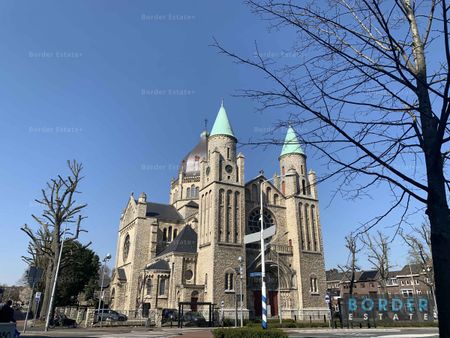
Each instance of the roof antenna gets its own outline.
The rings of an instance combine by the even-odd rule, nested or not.
[[[222,108],[224,105],[224,99],[222,97],[221,104]]]

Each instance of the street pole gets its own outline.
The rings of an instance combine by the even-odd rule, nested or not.
[[[260,234],[261,258],[261,272],[262,286],[261,290],[262,306],[262,328],[267,330],[267,306],[266,293],[265,270],[265,259],[264,236],[263,232],[264,228],[264,222],[263,213],[264,209],[263,204],[263,185],[264,181],[260,181],[260,219],[261,223]]]
[[[103,292],[104,276],[104,272],[107,260],[108,260],[112,257],[111,256],[110,254],[107,254],[103,260],[103,263],[101,271],[101,276],[102,274],[100,289],[99,302],[98,309],[97,313],[100,319],[100,327],[102,327],[102,320],[103,316],[100,313],[101,304],[103,300]]]
[[[242,256],[239,256],[238,261],[239,259],[240,267],[239,265],[240,273],[240,326],[243,327],[243,287],[243,270],[242,263],[243,259]]]
[[[49,325],[50,321],[50,317],[52,310],[53,305],[54,297],[59,271],[61,260],[64,244],[65,239],[64,237],[67,230],[67,225],[65,229],[63,232],[62,240],[58,258],[55,276],[53,283],[50,301],[48,307],[47,318],[46,316],[45,330],[47,333]]]

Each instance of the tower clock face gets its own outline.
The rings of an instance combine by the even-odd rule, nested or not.
[[[230,165],[226,165],[225,170],[227,173],[231,173],[233,171],[233,167]]]
[[[210,167],[207,167],[206,170],[206,175],[208,176],[210,173]]]

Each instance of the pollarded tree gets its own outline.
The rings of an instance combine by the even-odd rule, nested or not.
[[[355,232],[360,233],[381,222],[388,215],[397,213],[400,225],[411,208],[424,208],[430,222],[433,260],[435,272],[441,337],[450,336],[450,270],[447,265],[450,254],[450,215],[447,197],[449,183],[445,169],[449,157],[448,144],[450,137],[448,123],[450,112],[449,98],[450,80],[449,3],[444,0],[417,1],[413,0],[382,1],[378,0],[279,1],[263,0],[251,0],[247,3],[255,13],[265,19],[276,30],[283,30],[284,36],[294,36],[287,53],[276,59],[277,53],[261,53],[257,46],[255,56],[243,57],[215,43],[220,52],[232,57],[237,62],[250,66],[259,71],[269,82],[269,86],[246,90],[241,94],[257,100],[261,110],[283,108],[291,114],[284,124],[300,125],[302,141],[316,150],[330,165],[329,177],[340,178],[342,183],[340,192],[344,195],[360,196],[381,184],[390,189],[393,200],[390,208]]]
[[[59,175],[48,182],[45,189],[41,190],[42,195],[41,199],[34,200],[44,208],[40,216],[32,215],[33,218],[38,225],[37,229],[34,230],[26,224],[21,228],[27,235],[30,239],[29,245],[27,251],[30,256],[24,258],[28,263],[45,268],[45,270],[43,306],[41,310],[41,315],[47,313],[49,304],[52,286],[55,280],[57,264],[62,241],[69,242],[76,240],[82,231],[81,227],[81,223],[84,218],[81,214],[82,210],[86,207],[86,204],[81,204],[76,201],[76,195],[79,194],[78,187],[80,182],[83,178],[81,172],[83,168],[82,164],[73,161],[68,161],[70,174],[66,177]],[[69,228],[72,232],[64,232]]]

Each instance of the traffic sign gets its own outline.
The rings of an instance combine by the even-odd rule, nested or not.
[[[260,233],[259,231],[254,233],[249,234],[244,237],[244,243],[247,244],[256,242],[260,241]],[[276,226],[274,225],[263,230],[263,238],[266,239],[275,235],[276,231]]]
[[[40,292],[36,292],[35,295],[35,300],[38,301],[40,300],[42,293]]]
[[[262,275],[262,273],[260,272],[252,272],[248,275],[251,277],[261,277]]]
[[[39,283],[42,277],[43,271],[43,269],[35,266],[30,266],[27,272],[27,280],[30,287],[32,287],[37,283]]]

